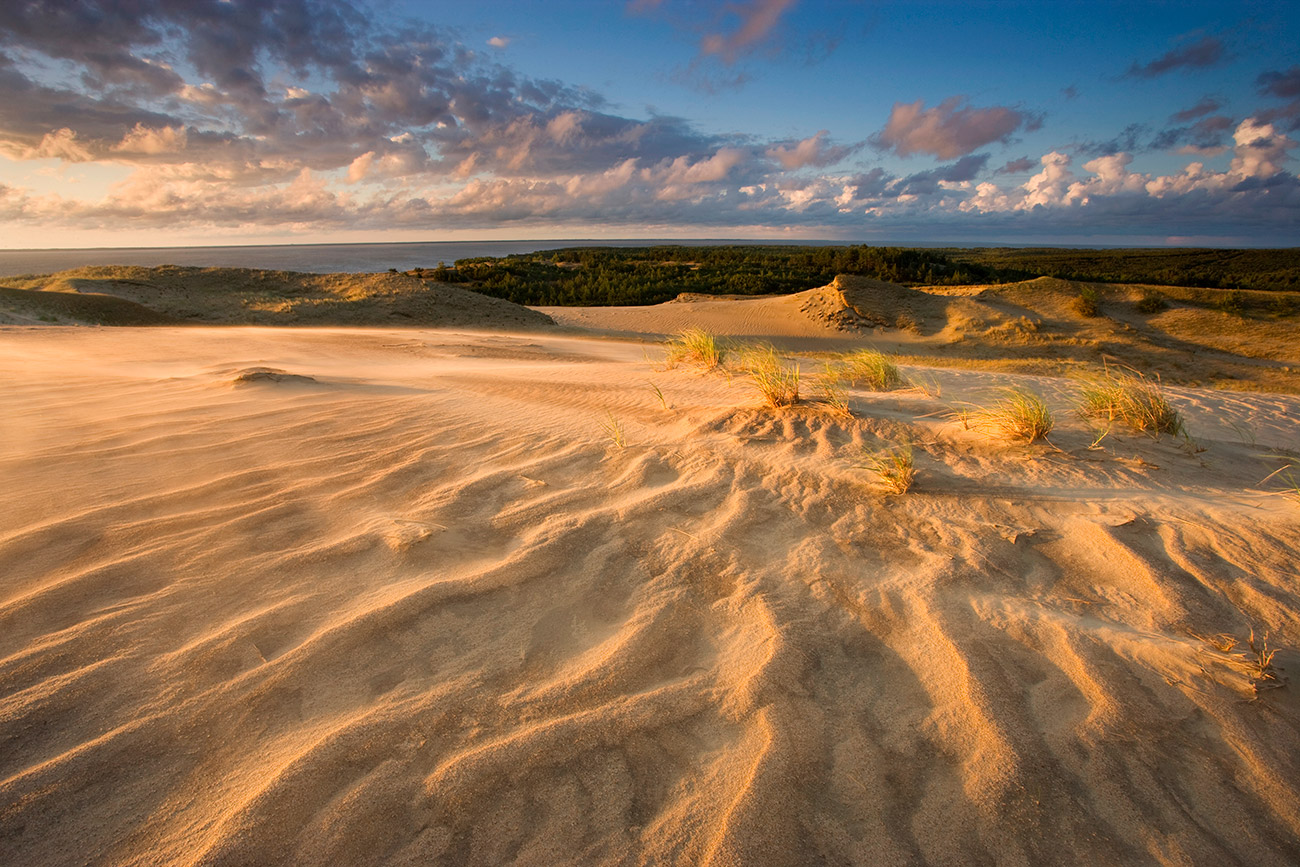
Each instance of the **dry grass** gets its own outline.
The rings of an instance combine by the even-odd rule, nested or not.
[[[756,346],[744,349],[741,354],[741,367],[752,379],[754,388],[762,395],[767,405],[773,408],[780,408],[793,405],[799,401],[799,388],[800,372],[797,364],[788,366],[772,346]]]
[[[662,408],[666,410],[670,409],[665,396],[660,388],[655,383],[651,382],[647,384],[651,388],[661,404]]]
[[[863,349],[845,356],[843,363],[846,378],[853,384],[875,391],[888,391],[906,386],[907,383],[894,361],[875,349]]]
[[[1104,418],[1111,424],[1119,422],[1136,431],[1158,436],[1163,433],[1187,436],[1182,417],[1166,399],[1159,379],[1151,380],[1136,372],[1117,372],[1108,368],[1104,376],[1087,383],[1081,393],[1081,413],[1088,418]]]
[[[678,333],[667,341],[667,361],[670,366],[683,362],[695,364],[706,369],[712,369],[722,365],[727,353],[726,349],[714,334],[699,328],[688,328]]]
[[[823,370],[815,378],[814,383],[817,399],[835,414],[845,416],[852,416],[848,401],[847,391],[843,382],[843,372],[842,368],[830,362],[826,362]]]
[[[605,418],[601,425],[602,429],[607,437],[612,443],[616,447],[621,449],[626,447],[627,443],[625,430],[622,424],[614,415],[611,411],[607,411]]]
[[[864,464],[855,466],[871,471],[884,488],[891,493],[904,494],[910,489],[915,479],[914,456],[912,446],[908,443],[896,447],[873,452],[864,450],[863,455]]]
[[[1267,483],[1272,482],[1281,486],[1279,490],[1275,490],[1270,493],[1288,496],[1300,502],[1300,459],[1287,456],[1281,456],[1286,462],[1283,466],[1271,473],[1260,482],[1261,486]]]
[[[1012,440],[1029,443],[1045,438],[1055,427],[1052,413],[1040,396],[1025,389],[1007,389],[1003,397],[989,407],[976,410],[963,420],[965,424],[992,429],[1002,436]]]

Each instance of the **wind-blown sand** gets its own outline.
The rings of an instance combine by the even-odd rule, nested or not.
[[[809,407],[764,411],[743,378],[661,367],[659,351],[635,342],[546,333],[514,335],[422,330],[188,328],[9,328],[0,330],[0,745],[0,864],[978,864],[1296,864],[1300,859],[1300,685],[1255,691],[1241,651],[1213,637],[1268,634],[1282,678],[1300,663],[1300,503],[1258,490],[1300,428],[1300,397],[1170,388],[1201,450],[1117,432],[1103,439],[1069,411],[1076,386],[1066,380],[962,370],[909,370],[929,391],[851,392],[852,420]],[[945,414],[1010,382],[1033,384],[1059,412],[1052,445],[1010,446]],[[914,437],[919,481],[908,495],[884,495],[861,465],[860,451]],[[816,337],[780,310],[745,327],[789,340]],[[601,430],[611,414],[627,432],[622,449]]]

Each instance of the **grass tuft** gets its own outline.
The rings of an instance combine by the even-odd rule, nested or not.
[[[863,349],[847,355],[843,361],[847,379],[853,384],[875,391],[887,391],[903,387],[907,384],[905,379],[894,362],[878,350],[870,349]]]
[[[780,408],[793,405],[799,401],[799,385],[800,373],[798,365],[788,366],[772,346],[747,348],[742,352],[741,363],[742,369],[752,377],[754,387],[763,397],[767,405],[773,408]]]
[[[662,405],[663,409],[668,410],[670,408],[662,391],[655,383],[649,382],[648,384]]]
[[[834,414],[845,416],[851,416],[847,392],[843,383],[843,372],[842,368],[830,362],[826,362],[823,370],[815,379],[815,389],[818,400],[828,407]]]
[[[1108,368],[1104,376],[1085,385],[1082,392],[1080,411],[1085,417],[1106,419],[1112,424],[1119,422],[1136,431],[1158,436],[1163,433],[1186,436],[1185,426],[1180,414],[1166,399],[1159,379],[1151,380],[1138,373],[1116,373]]]
[[[1005,437],[1013,440],[1031,443],[1046,437],[1055,427],[1052,413],[1040,396],[1027,390],[1014,388],[1005,390],[1005,396],[989,407],[977,410],[969,418],[976,426],[992,428]]]
[[[905,444],[900,446],[873,452],[864,450],[863,455],[864,464],[855,466],[872,471],[881,484],[891,493],[904,494],[910,489],[915,479],[914,453],[911,444]]]
[[[1168,308],[1168,303],[1164,296],[1154,291],[1146,291],[1136,303],[1135,307],[1138,312],[1145,314],[1153,314],[1158,313]]]
[[[1261,486],[1266,483],[1274,480],[1281,485],[1281,489],[1270,493],[1279,494],[1291,497],[1300,502],[1300,460],[1290,457],[1283,457],[1286,462],[1283,466],[1271,473],[1260,482]]]
[[[1085,317],[1095,317],[1100,316],[1100,296],[1096,289],[1086,285],[1081,290],[1079,295],[1073,300],[1073,306],[1076,312]]]
[[[623,425],[614,415],[611,411],[607,411],[605,419],[602,423],[602,429],[613,445],[620,449],[625,448],[627,444],[625,431]]]
[[[678,333],[667,341],[667,360],[670,366],[682,362],[695,364],[707,369],[712,369],[721,365],[727,354],[726,349],[714,334],[699,328],[688,328]]]

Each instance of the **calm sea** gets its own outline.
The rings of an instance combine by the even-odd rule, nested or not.
[[[140,265],[221,266],[322,273],[345,272],[381,272],[390,269],[407,270],[417,267],[434,268],[441,262],[451,264],[458,259],[485,256],[496,257],[572,246],[651,246],[659,244],[697,245],[739,243],[781,243],[700,239],[694,240],[561,240],[344,244],[141,248],[108,248],[41,250],[0,250],[0,277],[28,274],[44,274],[87,265]],[[824,243],[815,241],[800,241],[804,244]]]

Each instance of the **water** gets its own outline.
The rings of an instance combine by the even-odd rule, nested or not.
[[[321,273],[349,272],[354,273],[382,272],[392,268],[403,271],[417,267],[434,268],[442,261],[450,265],[458,259],[483,256],[497,257],[572,246],[651,246],[660,244],[699,245],[743,243],[783,243],[721,240],[541,240],[442,242],[140,248],[105,248],[29,250],[0,250],[0,277],[28,274],[45,274],[88,265],[124,265],[153,266],[162,265],[239,267]],[[802,241],[798,244],[845,243]]]

